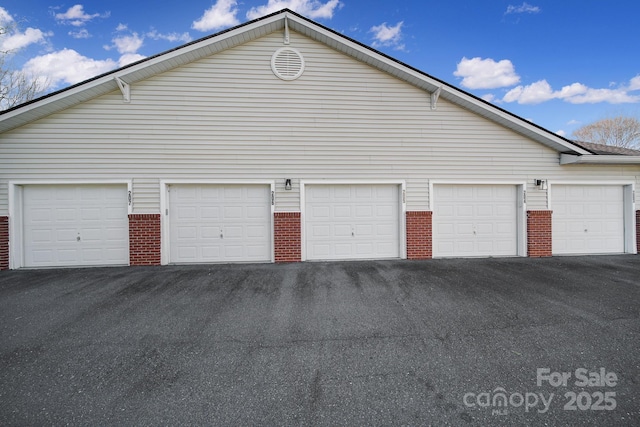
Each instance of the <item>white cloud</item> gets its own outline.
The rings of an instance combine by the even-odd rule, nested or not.
[[[371,27],[372,28],[368,31],[373,33],[374,41],[373,46],[377,48],[382,46],[391,47],[398,50],[404,50],[404,46],[401,42],[402,36],[402,29],[403,21],[399,21],[396,25],[391,27],[385,22],[380,25]]]
[[[457,69],[453,74],[458,77],[462,77],[461,86],[471,89],[489,89],[512,86],[516,84],[520,81],[520,77],[516,73],[514,67],[510,60],[505,59],[497,62],[490,58],[484,59],[477,57],[470,59],[463,57],[461,61],[457,64]]]
[[[563,99],[568,102],[574,104],[583,104],[587,103],[591,104],[595,103],[606,102],[611,104],[630,103],[636,103],[640,102],[640,96],[629,95],[625,89],[598,89],[588,88],[586,92],[577,96],[568,97]]]
[[[496,100],[496,96],[493,94],[489,93],[481,96],[481,100],[482,99],[488,102],[493,102]]]
[[[110,59],[104,60],[97,60],[86,57],[71,49],[65,49],[35,57],[25,63],[23,70],[29,75],[47,79],[52,89],[62,83],[70,84],[74,84],[114,69],[118,64],[114,61]]]
[[[32,28],[27,28],[24,32],[20,33],[21,32],[4,35],[0,40],[0,50],[4,51],[17,50],[21,49],[32,44],[45,41],[45,36],[51,36],[53,33],[43,33],[41,30]]]
[[[170,42],[174,42],[179,41],[186,43],[192,41],[192,38],[187,31],[181,34],[175,33],[171,33],[163,34],[154,29],[153,29],[147,33],[146,32],[146,36],[154,40],[166,40]]]
[[[559,130],[554,133],[558,134],[560,136],[565,137],[567,135],[565,131],[563,130]]]
[[[523,4],[518,6],[510,5],[508,7],[505,13],[506,14],[510,14],[531,13],[538,13],[542,10],[541,9],[540,7],[531,5],[525,2],[523,2]]]
[[[573,119],[568,122],[567,121],[567,125],[573,126],[578,125],[580,125],[582,122],[578,120]]]
[[[141,37],[136,33],[132,33],[134,34],[116,37],[112,40],[115,47],[120,54],[132,53],[136,53],[139,48],[143,46],[143,37]]]
[[[7,10],[0,6],[0,25],[4,25],[9,24],[14,22],[14,18],[9,14]]]
[[[335,10],[342,4],[339,0],[330,0],[324,3],[317,0],[268,0],[268,4],[252,8],[246,13],[247,18],[251,20],[256,19],[268,14],[287,8],[308,17],[312,19],[332,19]]]
[[[640,75],[638,75],[636,76],[630,80],[630,82],[628,90],[631,91],[640,90]]]
[[[524,86],[520,85],[512,89],[503,97],[503,101],[508,102],[512,102],[516,101],[520,104],[537,104],[554,98],[553,91],[551,87],[546,80],[541,80],[530,85]]]
[[[76,4],[68,9],[65,13],[57,13],[54,18],[64,24],[76,26],[82,26],[93,19],[98,17],[105,18],[110,15],[109,11],[103,14],[98,13],[92,14],[87,14],[84,10],[84,6],[80,4]]]
[[[71,31],[67,34],[72,37],[76,39],[86,39],[91,37],[91,35],[87,30],[83,28],[78,31]]]
[[[125,24],[120,23],[116,28],[116,31],[120,32],[128,29],[128,26]]]
[[[640,96],[628,94],[629,88],[607,89],[600,89],[590,88],[580,83],[575,83],[563,87],[555,92],[546,80],[541,80],[526,86],[520,85],[507,92],[503,99],[506,102],[517,102],[520,104],[538,104],[553,99],[560,99],[566,102],[574,104],[596,103],[605,102],[613,104],[626,103],[635,103],[640,102]],[[631,80],[631,87],[635,82],[635,78]]]
[[[192,28],[196,30],[204,32],[233,26],[240,23],[236,16],[238,9],[236,8],[237,2],[236,0],[218,0],[215,4],[205,11],[202,17],[192,23]]]
[[[121,67],[146,58],[146,56],[135,53],[126,53],[121,56],[118,62],[118,66]]]

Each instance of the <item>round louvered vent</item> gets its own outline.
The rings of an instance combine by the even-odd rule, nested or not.
[[[271,65],[274,74],[281,79],[286,80],[294,80],[301,76],[304,70],[304,60],[300,52],[292,48],[285,47],[277,50],[272,56]]]

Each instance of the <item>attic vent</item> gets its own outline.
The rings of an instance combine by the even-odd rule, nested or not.
[[[295,49],[286,47],[277,50],[272,56],[271,63],[272,70],[276,76],[283,80],[294,80],[301,76],[304,70],[304,60],[300,52]]]

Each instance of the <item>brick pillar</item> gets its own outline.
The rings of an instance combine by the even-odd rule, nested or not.
[[[0,216],[0,270],[7,270],[9,267],[9,216]]]
[[[640,210],[636,211],[636,237],[637,253],[640,254]]]
[[[301,261],[301,221],[300,212],[274,212],[274,244],[275,262],[279,263],[286,262],[297,262]]]
[[[161,265],[161,218],[160,214],[129,214],[129,247],[130,265]]]
[[[552,256],[552,211],[544,210],[546,211],[527,211],[527,253],[529,257],[548,257]]]
[[[432,211],[406,211],[406,246],[408,259],[428,259],[432,258]]]

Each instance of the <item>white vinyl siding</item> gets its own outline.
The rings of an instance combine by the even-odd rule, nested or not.
[[[300,211],[300,179],[381,180],[405,180],[407,210],[429,210],[429,180],[482,180],[527,182],[527,209],[547,209],[546,192],[533,187],[533,179],[609,180],[638,179],[640,167],[559,165],[559,153],[440,98],[436,111],[430,108],[430,94],[292,31],[290,46],[302,52],[306,66],[301,78],[288,82],[275,77],[270,68],[271,55],[283,45],[280,31],[131,85],[131,103],[123,103],[119,90],[5,133],[0,136],[0,214],[8,213],[6,188],[8,180],[75,180],[125,179],[133,181],[133,213],[159,213],[160,180],[274,180],[276,184],[275,211]],[[284,191],[284,179],[292,178],[293,190]]]

